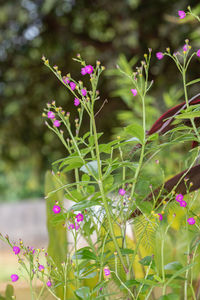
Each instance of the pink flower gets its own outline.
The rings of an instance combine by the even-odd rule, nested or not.
[[[13,251],[15,254],[16,255],[20,253],[20,248],[18,246],[14,246],[13,249]]]
[[[69,78],[64,76],[63,78],[63,82],[66,84],[69,84],[70,82]]]
[[[186,14],[184,11],[178,11],[179,18],[181,19],[185,18]]]
[[[135,96],[137,95],[137,90],[135,89],[131,89],[131,91],[134,97]]]
[[[80,226],[79,224],[75,222],[75,230],[77,230],[81,227]]]
[[[52,285],[51,281],[49,279],[46,284],[47,284],[48,287],[51,287]]]
[[[73,91],[76,87],[76,84],[74,82],[70,82],[70,86]]]
[[[81,68],[81,73],[82,75],[86,75],[87,73],[85,68]]]
[[[158,214],[160,222],[162,219],[163,221],[163,215],[159,213]]]
[[[53,123],[54,126],[56,127],[60,127],[61,124],[59,120],[55,120]]]
[[[31,250],[33,255],[35,252],[35,248],[31,247],[30,250],[30,252]]]
[[[194,218],[188,218],[187,221],[190,225],[194,225],[195,223],[196,222]]]
[[[47,117],[51,119],[54,119],[55,118],[55,114],[51,111],[48,111]]]
[[[176,194],[176,200],[177,202],[181,202],[183,199],[183,195],[182,194],[178,194],[177,196]]]
[[[54,210],[52,211],[56,214],[60,213],[61,209],[60,206],[56,205],[54,205],[52,210]]]
[[[82,222],[84,218],[83,214],[80,213],[76,215],[77,222]]]
[[[122,196],[124,196],[126,192],[124,189],[119,189],[119,194]]]
[[[105,276],[109,276],[111,273],[109,268],[104,268],[104,274]]]
[[[80,102],[78,98],[75,98],[74,101],[74,105],[77,106],[81,103]]]
[[[91,74],[93,71],[93,67],[90,65],[86,65],[85,68],[86,73]]]
[[[12,282],[16,282],[19,278],[20,277],[16,274],[12,274],[11,276]]]
[[[157,52],[156,55],[157,59],[159,60],[163,59],[164,56],[162,52]]]
[[[197,52],[197,56],[200,57],[200,48]]]
[[[187,206],[187,202],[183,200],[179,202],[181,207],[186,207]]]
[[[87,90],[85,89],[81,89],[81,92],[83,96],[86,96],[87,94]]]
[[[183,51],[186,52],[188,49],[189,48],[187,44],[186,43],[183,47]]]
[[[43,271],[45,269],[43,265],[39,265],[38,269],[39,271]]]
[[[72,222],[68,227],[69,230],[74,229],[74,224]]]

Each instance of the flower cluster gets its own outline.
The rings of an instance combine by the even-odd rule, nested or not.
[[[165,53],[161,52],[157,52],[156,55],[156,56],[158,60],[162,60],[164,56],[165,55],[169,53],[170,49],[169,48],[165,49],[168,51]],[[187,55],[186,54],[191,48],[192,47],[188,44],[189,42],[190,41],[186,40],[186,44],[182,47],[183,51],[183,54]],[[200,57],[200,49],[198,49],[196,53],[197,57]],[[176,55],[181,53],[177,52],[175,53],[174,54],[175,57]]]
[[[93,73],[93,67],[90,65],[86,65],[85,67],[81,69],[81,73],[82,75],[91,74]]]
[[[40,249],[35,249],[34,247],[26,246],[24,244],[22,240],[20,239],[18,245],[14,244],[12,246],[12,244],[7,234],[5,238],[5,239],[9,244],[12,248],[13,253],[18,256],[18,260],[19,264],[22,264],[22,267],[26,265],[26,261],[27,261],[31,262],[32,266],[31,270],[30,271],[32,277],[35,274],[39,275],[38,271],[39,272],[43,273],[41,280],[44,281],[44,272],[45,268],[44,265],[40,264],[39,261],[40,254],[43,253],[45,257],[49,255],[46,253],[44,248]],[[14,282],[18,281],[20,277],[18,274],[14,273],[10,276],[12,282]],[[47,279],[46,283],[49,288],[52,284],[49,278],[47,276]],[[27,267],[26,270],[28,270]]]
[[[80,224],[78,224],[84,220],[84,215],[82,213],[78,213],[75,217],[76,220],[75,223],[70,223],[68,227],[69,230],[76,229],[74,230],[78,230],[80,228]]]
[[[183,200],[183,195],[182,194],[178,194],[177,196],[176,194],[176,200],[180,205],[182,207],[186,207],[187,206],[187,202]]]

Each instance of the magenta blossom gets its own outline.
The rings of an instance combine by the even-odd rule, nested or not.
[[[50,119],[54,119],[55,118],[55,114],[51,111],[48,111],[47,117]]]
[[[13,251],[15,254],[16,255],[20,253],[20,248],[18,246],[14,246],[13,249]]]
[[[43,265],[39,265],[38,270],[40,271],[44,271],[44,269],[45,269]]]
[[[111,273],[111,272],[109,268],[104,268],[104,274],[105,276],[109,276]]]
[[[199,49],[196,54],[197,54],[198,57],[200,57],[200,49]]]
[[[188,51],[189,47],[186,43],[183,47],[183,51],[185,52]]]
[[[164,56],[162,52],[157,52],[156,55],[157,59],[159,60],[163,59]]]
[[[75,230],[77,230],[81,227],[80,226],[79,224],[75,222]]]
[[[93,67],[90,65],[86,65],[85,68],[86,73],[91,74],[93,71]]]
[[[188,218],[187,221],[190,225],[194,225],[195,223],[196,222],[194,218]]]
[[[20,277],[16,274],[12,274],[11,276],[12,282],[16,282],[19,278]]]
[[[185,12],[180,10],[179,12],[178,10],[178,14],[180,19],[184,19],[186,15],[186,13]]]
[[[187,206],[187,202],[183,200],[179,202],[181,207],[186,207]]]
[[[61,207],[57,205],[54,205],[52,210],[54,210],[52,211],[56,214],[60,213],[61,209]]]
[[[46,284],[47,284],[48,287],[51,287],[52,285],[51,281],[49,279]]]
[[[159,220],[162,221],[163,219],[163,215],[159,213],[158,212]]]
[[[74,82],[70,82],[70,86],[73,91],[76,87],[76,84]]]
[[[181,202],[183,199],[183,195],[182,194],[178,194],[177,196],[176,194],[176,200],[177,202]]]
[[[81,89],[81,92],[83,96],[86,96],[87,94],[87,90],[85,89]]]
[[[68,227],[69,230],[74,229],[74,224],[72,222]]]
[[[80,213],[76,215],[77,222],[82,222],[84,218],[83,214]]]
[[[63,78],[63,82],[66,84],[69,84],[70,82],[69,78],[64,76]]]
[[[74,105],[77,106],[81,103],[80,102],[78,98],[75,98],[74,101]]]
[[[61,125],[60,121],[59,120],[55,120],[53,123],[54,126],[56,127],[60,127]]]
[[[87,73],[86,69],[84,68],[86,67],[82,68],[81,69],[81,73],[82,75],[86,75]]]
[[[135,96],[137,95],[137,90],[135,89],[131,89],[131,91],[134,97]]]
[[[124,196],[126,192],[124,189],[119,189],[119,194],[122,196]]]

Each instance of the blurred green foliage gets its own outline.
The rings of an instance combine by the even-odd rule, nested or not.
[[[153,55],[150,79],[155,81],[148,100],[148,127],[154,118],[178,101],[181,94],[182,87],[173,65],[167,59],[157,62],[154,53],[169,47],[175,50],[180,50],[186,37],[191,40],[191,44],[195,49],[200,47],[199,33],[200,29],[196,20],[190,18],[180,21],[177,16],[177,10],[186,10],[189,1],[183,0],[162,0],[158,1],[150,0],[115,0],[114,5],[112,0],[35,0],[1,1],[0,18],[0,139],[0,200],[8,201],[30,197],[37,197],[43,194],[44,173],[50,166],[51,162],[65,155],[63,147],[53,134],[48,131],[44,125],[41,115],[45,103],[54,99],[66,110],[71,112],[72,117],[76,115],[72,100],[65,88],[59,84],[48,70],[44,68],[41,62],[41,57],[44,53],[53,64],[58,64],[64,75],[70,72],[74,78],[80,79],[80,70],[78,65],[71,60],[78,52],[91,64],[95,63],[96,59],[100,59],[107,69],[112,69],[116,66],[119,55],[119,62],[126,59],[131,61],[130,66],[135,64],[149,48],[153,48]],[[111,78],[109,74],[101,80],[99,88],[102,102],[105,98],[109,100],[97,117],[97,124],[99,132],[105,132],[104,139],[109,140],[112,134],[117,134],[125,123],[133,118],[137,121],[141,118],[140,106],[135,104],[130,93],[130,83],[118,76]],[[194,61],[191,66],[191,80],[198,77],[198,62]],[[200,15],[200,5],[195,0],[191,0],[189,5]],[[197,93],[199,85],[194,85],[191,89],[191,95]],[[118,113],[110,119],[110,111]],[[117,128],[112,132],[113,127]]]

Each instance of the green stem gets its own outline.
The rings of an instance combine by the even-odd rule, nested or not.
[[[183,82],[184,90],[186,105],[187,108],[189,108],[189,104],[187,91],[186,82],[186,73],[185,64],[185,60],[184,62],[184,67],[182,73]],[[200,142],[200,137],[198,131],[194,122],[194,118],[192,118],[190,119],[193,127],[194,131],[195,132],[199,142]]]
[[[145,138],[146,132],[146,119],[145,104],[144,99],[145,101],[145,94],[141,96],[142,100],[142,104],[143,118],[143,130],[144,134],[142,146],[140,156],[138,167],[137,167],[133,181],[132,190],[131,188],[131,193],[130,197],[132,198],[134,194],[136,185],[137,179],[139,175],[139,173],[141,169],[144,157],[144,152],[145,148],[146,136]],[[131,204],[133,203],[130,203],[129,207],[129,211],[131,211]]]
[[[189,270],[187,269],[185,274],[184,289],[184,300],[187,300],[187,292],[188,282],[188,278]],[[190,246],[188,242],[187,251],[187,266],[190,262],[189,263],[189,258]],[[187,238],[188,240],[188,224],[187,220],[188,216],[186,213],[186,226]]]
[[[124,283],[120,278],[117,273],[118,272],[111,271],[112,274],[113,272],[121,284],[128,292],[132,297],[132,299],[136,300],[134,299],[136,299],[134,295],[131,291]]]
[[[126,266],[125,266],[121,252],[115,236],[113,225],[110,213],[108,204],[106,198],[103,186],[103,182],[101,166],[99,149],[97,135],[95,120],[94,116],[94,112],[92,109],[91,116],[93,129],[95,144],[96,154],[98,169],[98,177],[99,177],[97,182],[98,182],[99,187],[103,202],[106,214],[108,221],[110,233],[114,243],[115,247],[117,251],[124,270],[126,270]]]

